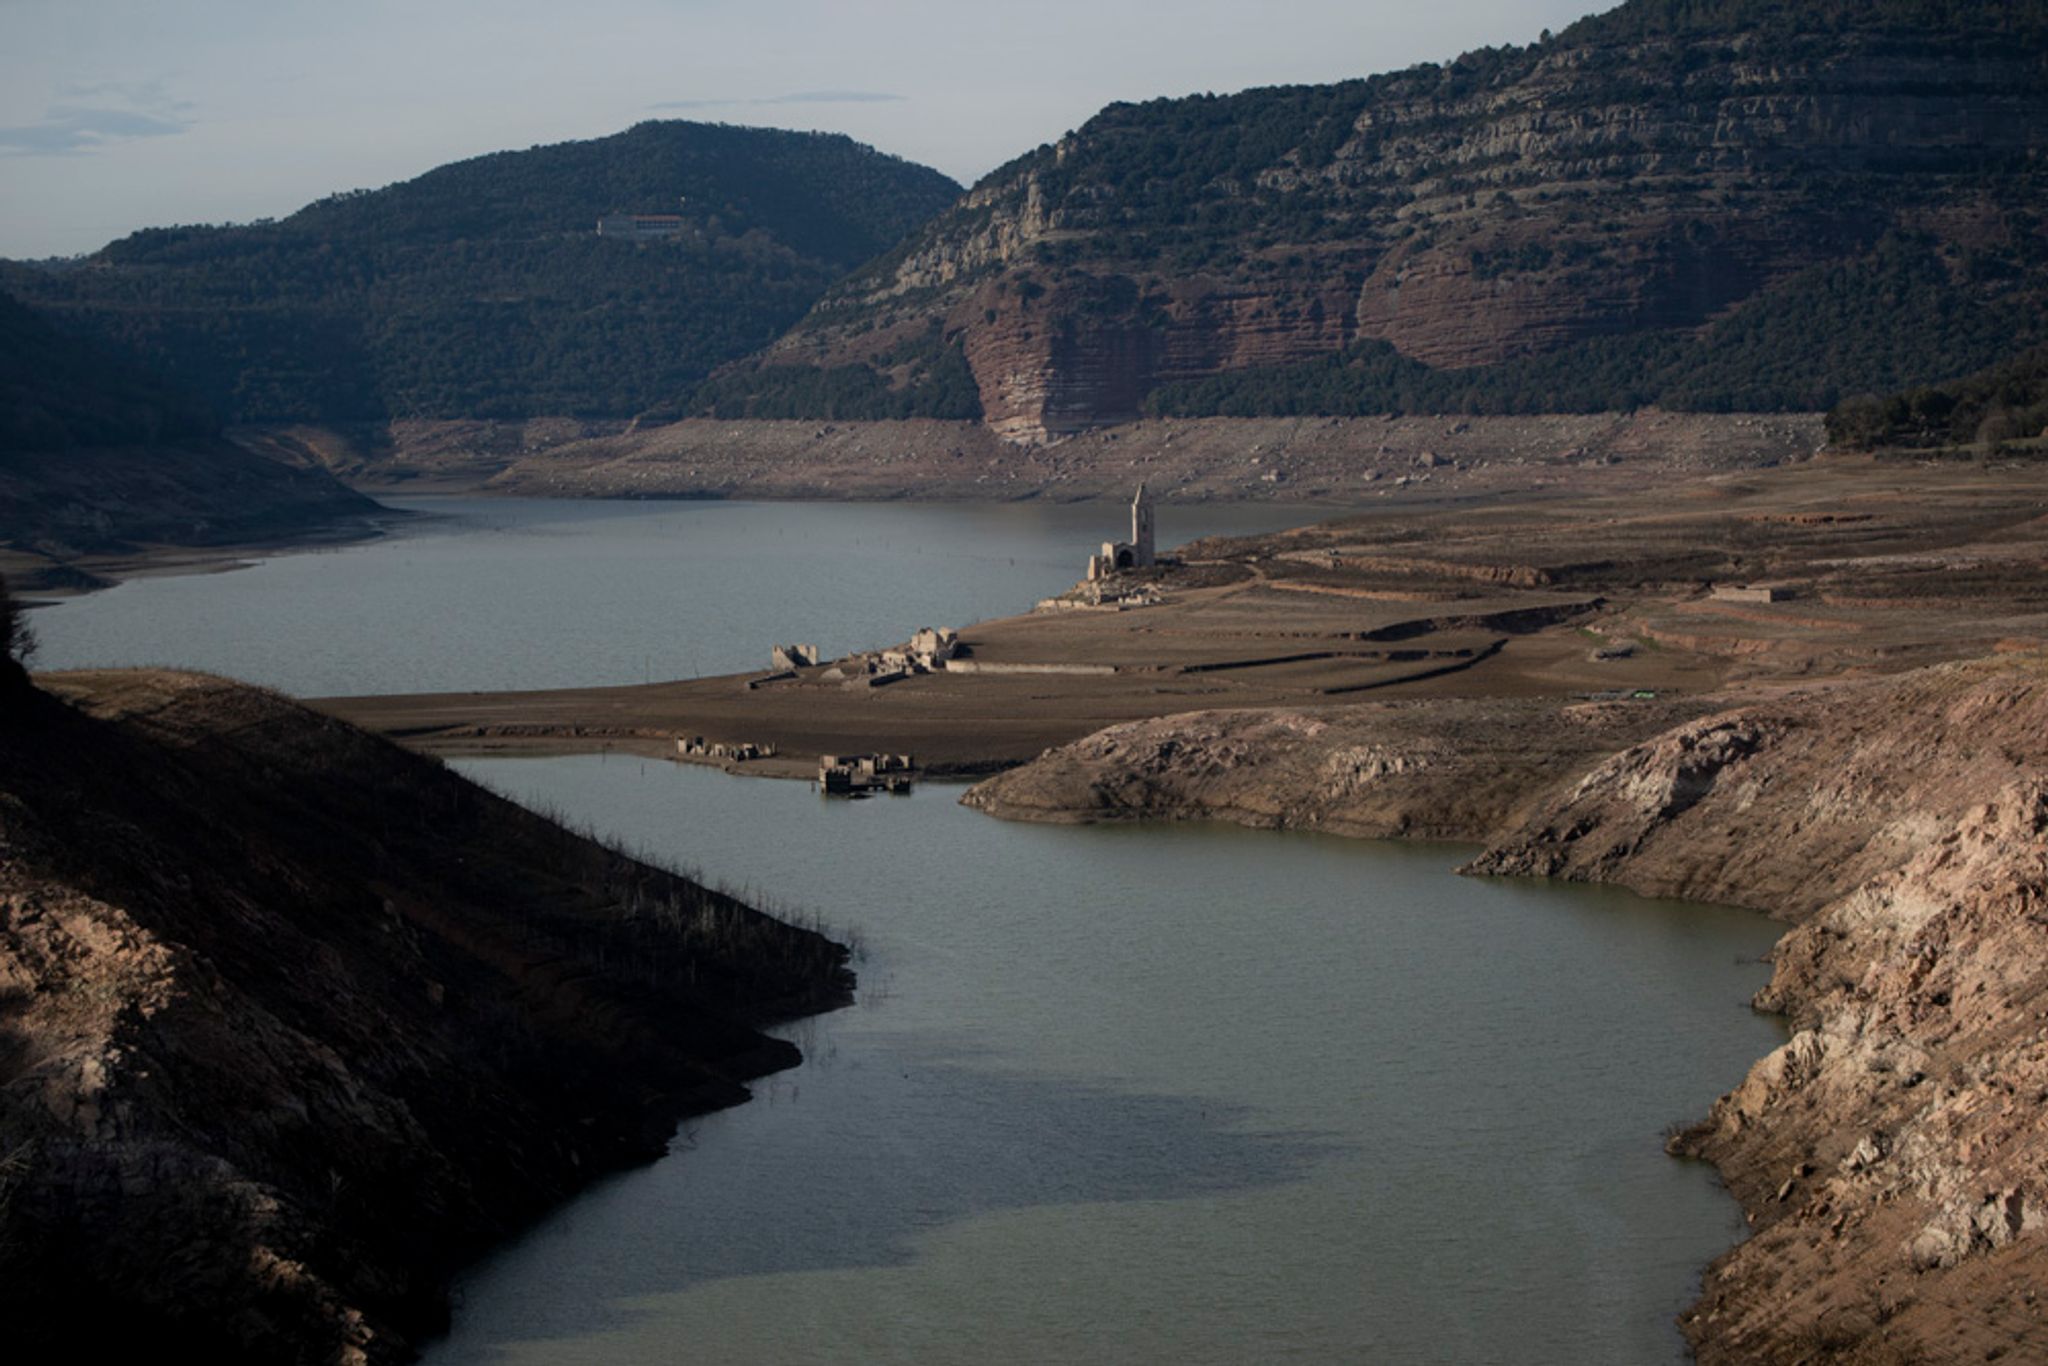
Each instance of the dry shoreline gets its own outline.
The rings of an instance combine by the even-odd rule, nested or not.
[[[1781,465],[1809,457],[1824,441],[1819,414],[1695,414],[1644,412],[1514,417],[1151,420],[1110,427],[1041,446],[1011,446],[977,423],[922,420],[859,422],[689,420],[654,426],[555,418],[520,421],[415,421],[349,428],[298,426],[242,429],[232,434],[245,446],[283,463],[326,470],[365,492],[495,492],[544,497],[974,501],[1123,499],[1141,478],[1164,500],[1312,502],[1347,506],[1421,495],[1471,499],[1569,491],[1589,475],[1609,484]]]
[[[1572,496],[1586,485],[1650,487],[1669,478],[1775,466],[1808,458],[1823,439],[1816,414],[1673,414],[1649,410],[1630,414],[1462,418],[1161,420],[1115,426],[1042,447],[1010,446],[977,424],[928,421],[824,423],[695,419],[657,426],[560,418],[513,421],[407,421],[339,427],[296,425],[240,428],[228,432],[233,457],[265,468],[335,476],[358,494],[778,501],[1122,501],[1143,478],[1168,502],[1269,502],[1357,506]],[[370,506],[325,529],[293,506],[264,524],[241,508],[196,508],[187,515],[194,526],[229,517],[236,531],[206,534],[201,545],[163,543],[153,534],[124,536],[113,546],[61,534],[23,536],[0,548],[0,569],[18,589],[53,598],[155,573],[218,572],[252,556],[373,537],[396,513]],[[176,452],[102,452],[103,483],[147,482]]]
[[[203,545],[148,544],[54,557],[48,554],[0,546],[0,572],[14,591],[27,597],[30,606],[99,591],[127,581],[157,577],[227,573],[246,568],[258,560],[289,554],[313,552],[369,543],[389,535],[392,527],[410,519],[410,513],[376,504],[371,511],[338,523],[304,529],[279,529],[273,534]]]
[[[1164,575],[1165,605],[1127,613],[1015,618],[970,629],[968,647],[983,660],[1112,664],[1111,674],[1022,678],[931,673],[876,690],[807,676],[748,690],[743,678],[557,693],[335,700],[319,705],[428,749],[508,753],[622,742],[660,752],[680,733],[780,745],[776,776],[801,776],[814,752],[916,751],[943,772],[1002,767],[963,800],[999,817],[1040,820],[1217,819],[1362,836],[1468,840],[1486,846],[1471,871],[1616,881],[1651,893],[1749,905],[1794,923],[1759,1006],[1788,1014],[1796,1033],[1673,1149],[1714,1160],[1758,1233],[1717,1262],[1684,1326],[1702,1361],[1878,1361],[2048,1355],[2048,1315],[2023,1293],[2048,1267],[2048,1137],[2028,1087],[2048,1092],[2048,952],[2035,925],[2048,900],[2048,469],[1897,466],[1837,458],[1661,485],[1591,481],[1576,497],[1491,507],[1408,505],[1326,527],[1193,548],[1205,564],[1184,583]],[[1373,638],[1390,633],[1427,654],[1486,653],[1459,673],[1404,680]],[[1730,580],[1777,587],[1743,601],[1710,590]],[[1375,675],[1389,685],[1357,697],[1348,688]]]

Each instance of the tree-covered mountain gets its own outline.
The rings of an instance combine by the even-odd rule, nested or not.
[[[1853,449],[1935,449],[2026,440],[2048,436],[2048,343],[1962,379],[1881,396],[1858,396],[1831,411],[1826,422],[1830,443]]]
[[[76,263],[6,266],[0,281],[75,332],[128,347],[235,421],[556,414],[630,416],[689,391],[716,366],[762,347],[795,322],[836,278],[894,244],[952,201],[960,188],[944,176],[837,136],[678,122],[648,122],[616,136],[475,157],[381,190],[334,195],[277,222],[139,231]],[[598,235],[598,218],[611,214],[673,214],[672,235],[644,240]]]
[[[58,452],[93,446],[144,445],[216,435],[219,420],[199,402],[144,372],[129,359],[62,333],[20,301],[0,291],[0,452]]]
[[[64,567],[79,554],[129,549],[146,544],[211,545],[268,540],[359,523],[378,508],[321,470],[289,468],[221,439],[219,419],[203,404],[111,348],[64,334],[20,301],[0,292],[0,549],[26,561],[28,584],[78,582]]]
[[[1586,410],[1654,403],[1694,409],[1825,408],[1858,391],[1881,392],[1967,373],[2048,329],[2048,0],[1632,0],[1528,47],[1495,48],[1367,80],[1111,105],[1077,132],[997,170],[920,233],[840,284],[770,353],[723,373],[697,399],[704,411],[809,414],[797,399],[822,396],[832,416],[857,416],[861,402],[937,413],[946,369],[968,371],[991,424],[1028,440],[1140,415]]]

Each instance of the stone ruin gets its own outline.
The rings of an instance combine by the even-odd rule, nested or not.
[[[942,671],[951,660],[964,651],[958,632],[951,628],[926,628],[919,629],[905,646],[851,656],[839,661],[822,675],[826,680],[846,680],[846,686],[852,688],[884,686],[911,676]]]
[[[1763,585],[1717,585],[1713,587],[1711,597],[1716,600],[1749,603],[1774,603],[1787,600],[1792,596],[1791,592],[1783,587]]]
[[[775,757],[778,751],[774,745],[761,745],[749,742],[731,743],[709,743],[701,736],[676,739],[678,755],[682,757],[741,762]]]
[[[911,755],[870,754],[853,756],[821,755],[818,784],[822,792],[834,795],[854,795],[876,791],[901,793],[910,791],[915,764]]]
[[[777,672],[792,672],[799,669],[818,667],[821,661],[819,647],[814,644],[793,644],[789,645],[775,645],[771,647],[771,669]]]
[[[921,672],[936,671],[959,652],[959,633],[951,628],[933,628],[925,627],[911,637],[909,654],[912,667]]]

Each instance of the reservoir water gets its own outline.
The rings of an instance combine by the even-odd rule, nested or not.
[[[627,684],[764,667],[771,643],[816,642],[830,655],[903,641],[921,626],[950,626],[1015,613],[1075,582],[1099,542],[1128,535],[1127,513],[1117,506],[1032,503],[947,505],[585,501],[431,497],[383,500],[411,517],[381,541],[272,556],[233,573],[139,578],[35,613],[43,669],[127,663],[165,664],[221,672],[304,696]],[[1270,531],[1316,519],[1317,513],[1272,505],[1167,507],[1160,511],[1161,546],[1209,535]]]
[[[958,789],[928,785],[909,797],[828,803],[805,787],[620,756],[462,762],[480,780],[771,904],[814,910],[861,946],[859,1004],[789,1029],[806,1063],[757,1085],[755,1102],[687,1125],[673,1158],[609,1180],[473,1270],[461,1283],[453,1334],[428,1351],[429,1363],[1236,1362],[1650,1363],[1684,1360],[1672,1317],[1696,1292],[1700,1268],[1742,1234],[1739,1213],[1708,1170],[1661,1154],[1664,1126],[1699,1115],[1783,1034],[1746,1007],[1777,929],[1752,913],[1642,900],[1616,891],[1454,877],[1465,851],[1194,826],[1082,829],[1002,824],[957,806]],[[674,670],[688,649],[705,670],[755,665],[770,638],[815,638],[832,650],[1002,612],[1064,585],[1114,509],[434,503],[449,516],[373,546],[277,559],[235,574],[140,582],[37,615],[50,665],[176,659],[313,693],[622,680]],[[1286,524],[1290,513],[1217,511],[1205,531]]]

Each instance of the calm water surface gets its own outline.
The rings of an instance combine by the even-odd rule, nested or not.
[[[302,696],[583,686],[640,682],[765,667],[772,643],[810,641],[835,654],[902,641],[921,626],[950,626],[1018,612],[1075,582],[1098,543],[1128,535],[1128,511],[1111,504],[777,504],[439,498],[384,499],[419,517],[380,542],[279,555],[232,573],[138,579],[35,613],[42,669],[159,663],[227,673]],[[1160,508],[1162,546],[1206,535],[1277,530],[1331,513],[1263,505]]]
[[[692,1124],[677,1158],[608,1182],[472,1273],[436,1363],[1142,1362],[1647,1363],[1684,1358],[1671,1318],[1695,1291],[1699,1269],[1740,1234],[1739,1214],[1708,1171],[1663,1157],[1661,1129],[1703,1110],[1781,1036],[1745,1008],[1776,930],[1758,916],[1597,891],[1455,878],[1459,852],[1205,827],[1078,829],[1004,825],[956,806],[957,789],[929,786],[910,798],[825,803],[805,788],[631,758],[465,762],[474,777],[772,902],[815,909],[866,945],[859,1006],[791,1029],[808,1061],[759,1085],[755,1103]],[[1012,611],[1071,582],[1091,545],[1117,532],[1117,508],[563,503],[414,498],[400,506],[429,514],[381,543],[270,559],[237,573],[139,581],[38,613],[46,666],[166,662],[212,669],[308,694],[601,684],[756,667],[772,640],[814,640],[834,652]],[[1162,539],[1277,528],[1306,518],[1289,509],[1165,509]]]
[[[865,942],[860,1006],[789,1030],[808,1062],[758,1086],[756,1103],[695,1122],[674,1159],[612,1181],[480,1268],[463,1287],[454,1336],[428,1355],[434,1366],[478,1363],[1181,1362],[1654,1363],[1685,1357],[1671,1318],[1693,1295],[1701,1267],[1740,1236],[1740,1216],[1709,1170],[1663,1157],[1661,1129],[1704,1108],[1782,1036],[1744,1006],[1775,930],[1753,913],[1645,901],[1620,893],[1453,877],[1461,852],[1209,827],[1076,829],[1002,824],[956,806],[957,788],[925,787],[915,797],[828,803],[800,786],[617,757],[465,762],[464,771],[523,800],[540,801],[774,901],[817,907]]]

